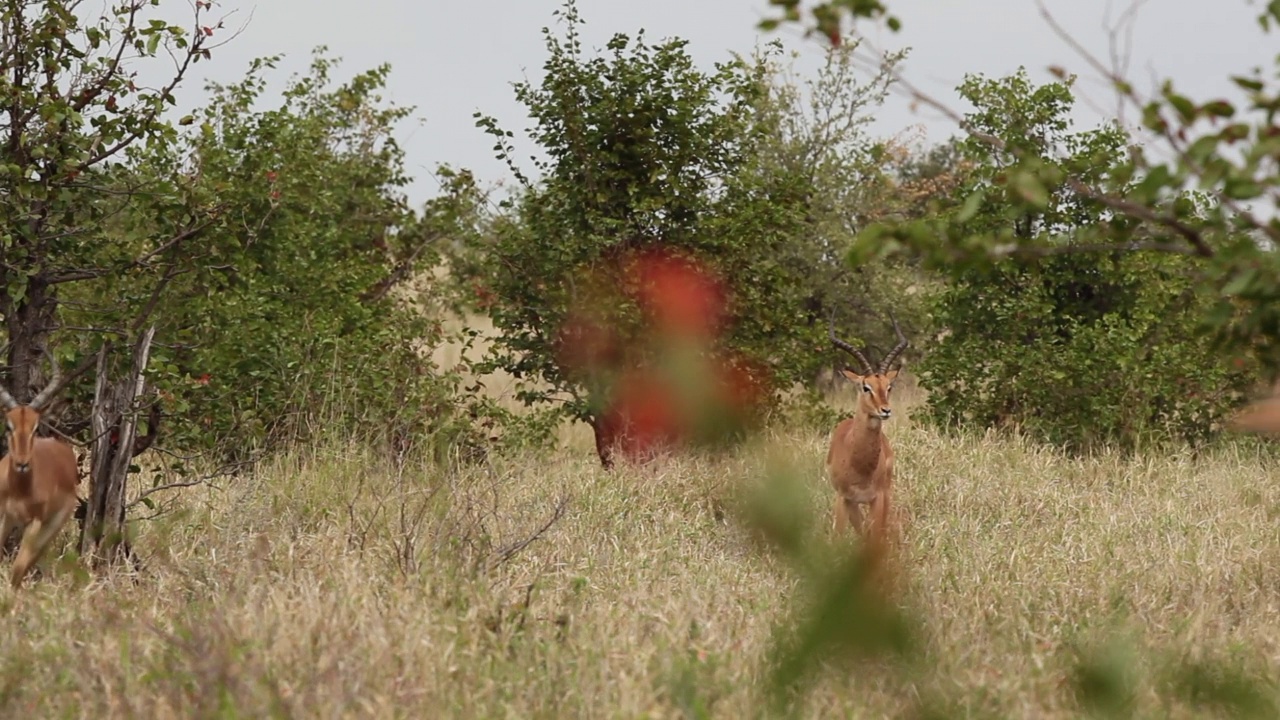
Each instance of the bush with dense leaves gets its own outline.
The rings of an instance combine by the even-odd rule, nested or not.
[[[156,351],[157,374],[167,377],[168,411],[187,421],[174,426],[183,445],[244,447],[304,438],[318,423],[339,423],[362,435],[423,441],[439,433],[443,448],[467,427],[454,409],[456,378],[441,374],[430,362],[428,351],[443,339],[443,327],[422,296],[431,289],[411,288],[416,270],[435,258],[432,241],[450,231],[451,197],[433,199],[421,215],[410,210],[401,189],[408,181],[393,129],[411,110],[386,103],[379,97],[390,69],[383,65],[337,85],[331,78],[336,62],[318,52],[307,74],[291,79],[276,108],[261,109],[273,57],[254,62],[244,80],[215,88],[179,149],[198,170],[201,188],[219,199],[234,218],[211,231],[208,253],[193,270],[174,279],[172,292],[160,308],[166,346]],[[175,162],[168,157],[151,159],[162,164]]]
[[[765,64],[731,61],[708,73],[696,68],[681,39],[651,45],[641,38],[614,35],[600,57],[588,57],[577,34],[581,21],[570,2],[563,13],[567,28],[564,39],[547,34],[546,76],[538,83],[517,83],[516,94],[535,120],[529,134],[546,156],[537,162],[540,178],[529,179],[513,161],[510,168],[523,185],[494,224],[484,259],[486,288],[494,296],[489,311],[499,333],[488,368],[501,368],[529,383],[520,395],[527,403],[550,403],[566,416],[593,424],[599,436],[611,376],[655,362],[654,350],[645,345],[647,322],[630,264],[654,251],[686,258],[716,277],[728,294],[725,320],[714,351],[750,369],[753,384],[786,389],[797,379],[799,366],[821,346],[819,329],[798,323],[807,293],[804,268],[789,261],[789,248],[804,229],[808,182],[800,175],[767,173],[756,154],[761,137],[756,107],[767,92]],[[562,350],[573,344],[562,336],[586,325],[608,327],[620,355],[609,363],[618,373],[584,375],[566,364]],[[497,138],[500,159],[515,158],[512,135],[491,118],[479,117],[479,125]]]
[[[1246,363],[1205,363],[1211,352],[1210,341],[1197,327],[1215,299],[1197,285],[1194,260],[1184,255],[1064,252],[1038,260],[1008,258],[994,263],[977,263],[956,273],[954,280],[933,302],[934,320],[947,331],[919,366],[922,384],[929,390],[928,416],[945,425],[1016,426],[1035,437],[1074,449],[1107,444],[1131,447],[1145,439],[1204,440],[1255,378]],[[1047,164],[1099,184],[1113,181],[1108,172],[1123,158],[1125,138],[1114,126],[1071,134],[1066,118],[1073,101],[1069,81],[1034,87],[1022,72],[999,80],[969,78],[959,90],[977,108],[968,118],[973,128],[1021,149],[1021,162],[1034,152]],[[1009,195],[1027,191],[1009,171],[1013,153],[995,153],[988,142],[969,139],[962,146],[978,167],[962,195],[976,199],[950,215],[969,232],[1036,238],[1061,249],[1074,245],[1077,231],[1110,219],[1102,205],[1062,187],[1044,198],[1039,213],[1009,201]]]

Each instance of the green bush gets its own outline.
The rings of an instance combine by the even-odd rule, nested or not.
[[[166,345],[155,350],[155,374],[166,392],[171,436],[183,447],[241,449],[303,440],[320,423],[338,423],[358,435],[419,442],[438,436],[443,448],[470,430],[456,409],[457,378],[443,374],[429,362],[430,349],[445,339],[427,288],[407,292],[416,273],[435,259],[432,242],[450,230],[448,198],[430,204],[421,215],[409,208],[402,189],[409,181],[393,130],[412,110],[385,102],[380,95],[390,70],[385,65],[359,74],[342,84],[333,81],[336,61],[317,51],[308,73],[291,79],[275,107],[266,107],[266,73],[275,66],[275,57],[254,62],[243,81],[217,87],[175,152],[199,169],[199,188],[226,206],[228,219],[208,232],[206,255],[189,272],[176,277],[158,312]],[[151,158],[161,168],[175,163],[175,157]]]
[[[606,373],[580,372],[564,357],[561,333],[600,331],[620,357],[609,367],[632,369],[653,362],[655,351],[643,339],[650,325],[635,296],[633,261],[664,256],[686,258],[721,281],[727,294],[727,319],[715,350],[748,361],[753,380],[786,389],[799,377],[800,358],[811,358],[825,328],[798,324],[807,294],[807,269],[793,261],[794,240],[805,230],[806,198],[812,184],[801,175],[767,172],[758,152],[767,129],[760,127],[757,105],[767,96],[768,69],[764,62],[731,61],[708,73],[697,68],[682,39],[651,45],[642,37],[614,36],[599,56],[588,56],[578,35],[582,21],[571,2],[561,13],[566,27],[563,39],[546,30],[546,74],[539,83],[517,82],[514,93],[535,121],[527,134],[546,158],[536,161],[540,177],[528,178],[515,163],[514,134],[501,128],[493,118],[478,116],[478,124],[496,139],[499,158],[508,161],[521,186],[491,225],[492,238],[483,251],[484,281],[494,300],[488,310],[500,335],[483,370],[502,369],[530,383],[519,396],[529,404],[548,404],[567,417],[597,425],[604,413]],[[586,346],[578,339],[563,347]]]
[[[1107,444],[1130,448],[1146,438],[1202,441],[1255,378],[1248,363],[1205,363],[1212,354],[1210,338],[1199,326],[1216,299],[1197,282],[1195,259],[1180,254],[1071,252],[1089,243],[1085,233],[1097,225],[1118,222],[1101,204],[1061,186],[1039,199],[1035,210],[1016,200],[1035,188],[1020,182],[1011,148],[1017,147],[1020,164],[1035,156],[1048,173],[1073,173],[1091,183],[1123,185],[1110,173],[1124,158],[1127,137],[1114,126],[1069,133],[1068,114],[1073,103],[1070,80],[1034,88],[1023,71],[1002,80],[966,79],[959,92],[977,108],[967,119],[973,129],[1002,139],[1007,151],[995,151],[991,143],[971,138],[961,145],[976,167],[961,195],[969,199],[948,218],[965,232],[1034,241],[1051,250],[1045,258],[1018,257],[957,267],[951,283],[932,300],[934,321],[947,331],[919,366],[922,384],[929,392],[927,416],[948,426],[1017,427],[1039,439],[1075,449]],[[1187,196],[1180,207],[1194,214],[1197,205]]]
[[[991,269],[968,271],[934,301],[935,320],[950,329],[918,366],[922,384],[929,389],[927,417],[946,426],[1017,427],[1035,438],[1078,450],[1103,444],[1130,447],[1149,439],[1170,439],[1195,442],[1205,440],[1225,413],[1236,405],[1254,376],[1241,366],[1203,361],[1212,356],[1209,339],[1196,330],[1207,300],[1195,294],[1189,259],[1168,256],[1142,255],[1116,256],[1066,255],[1035,264],[1007,261]]]

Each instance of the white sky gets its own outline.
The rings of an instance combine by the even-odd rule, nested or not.
[[[474,126],[473,111],[495,115],[505,128],[519,132],[528,125],[522,107],[515,102],[509,83],[538,74],[545,57],[541,27],[551,24],[560,0],[361,0],[221,0],[221,11],[233,10],[227,25],[245,28],[237,38],[215,52],[212,62],[198,64],[192,80],[179,94],[179,107],[191,108],[202,100],[204,80],[234,81],[253,57],[284,53],[279,79],[306,69],[312,48],[324,44],[342,60],[340,78],[388,61],[392,67],[389,98],[414,107],[423,123],[406,124],[400,135],[415,182],[408,192],[416,204],[435,194],[436,185],[429,173],[440,161],[471,169],[487,184],[507,177],[505,167],[493,158],[490,138]],[[900,35],[865,27],[874,42],[884,48],[911,47],[904,74],[924,90],[955,104],[954,88],[968,71],[996,77],[1024,65],[1037,81],[1048,81],[1047,66],[1060,65],[1082,76],[1081,88],[1109,113],[1115,105],[1085,65],[1050,29],[1033,0],[888,0],[905,27]],[[1262,34],[1255,20],[1259,6],[1249,0],[1147,0],[1137,12],[1129,73],[1147,91],[1152,77],[1172,77],[1194,97],[1233,94],[1227,76],[1271,63],[1280,47],[1279,36]],[[758,34],[755,22],[772,12],[765,0],[579,0],[588,48],[599,48],[615,31],[633,34],[642,27],[651,41],[675,35],[690,40],[690,51],[705,68],[735,51],[748,54],[756,44],[781,35],[814,68],[821,54],[817,39],[804,41],[794,29],[779,34]],[[1106,21],[1127,8],[1130,0],[1043,0],[1060,23],[1089,49],[1107,57]],[[954,131],[951,123],[926,110],[913,112],[905,98],[894,97],[878,113],[874,131],[885,136],[922,123],[932,141],[943,140]],[[1099,114],[1083,107],[1077,119],[1091,124]],[[533,148],[526,143],[517,146],[526,156]]]

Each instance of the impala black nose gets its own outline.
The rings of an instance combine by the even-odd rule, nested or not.
[[[29,470],[29,463],[17,463],[16,466],[18,471],[24,473]]]
[[[891,408],[885,407],[880,408],[880,414],[882,418],[888,419],[891,415]]]

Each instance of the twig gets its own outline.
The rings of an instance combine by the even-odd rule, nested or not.
[[[250,461],[240,461],[226,465],[212,472],[195,478],[178,481],[153,487],[143,491],[126,506],[126,511],[141,503],[143,499],[159,492],[205,484],[214,479],[231,475],[235,469],[250,464]]]
[[[362,303],[373,303],[381,300],[398,284],[408,278],[417,259],[426,249],[445,236],[443,233],[433,233],[421,241],[419,245],[411,252],[409,256],[399,261],[388,275],[359,297]]]
[[[1199,231],[1171,214],[1160,213],[1150,208],[1098,190],[1076,177],[1068,175],[1064,183],[1076,193],[1126,215],[1168,228],[1187,240],[1194,250],[1193,254],[1203,257],[1212,257],[1215,253]],[[894,81],[894,85],[914,101],[932,108],[954,122],[971,137],[1001,152],[1010,152],[1016,157],[1022,155],[1017,148],[1011,148],[1000,138],[976,129],[957,111],[914,85],[895,69],[878,60],[861,59],[862,63],[871,65],[880,71],[889,73]],[[1257,226],[1256,219],[1245,217],[1246,221]],[[1270,235],[1277,231],[1269,229],[1265,231]]]
[[[565,495],[560,500],[554,512],[539,529],[525,538],[497,552],[489,567],[490,572],[510,560],[532,543],[540,538],[557,522],[562,518],[567,508],[569,498]]]
[[[994,258],[1009,257],[1049,257],[1062,255],[1116,252],[1140,252],[1144,251],[1188,255],[1198,254],[1194,248],[1178,243],[1168,243],[1140,241],[1121,243],[1102,243],[1066,244],[1047,246],[1025,246],[1014,243],[1008,243],[996,246],[989,251],[989,255]]]
[[[1115,86],[1122,96],[1128,99],[1137,109],[1141,110],[1143,103],[1126,79],[1108,70],[1103,63],[1085,48],[1061,26],[1042,0],[1037,0],[1037,5],[1044,20],[1061,40],[1074,50],[1078,55]],[[1275,241],[1280,241],[1280,230],[1260,221],[1233,199],[1218,191],[1213,191],[1215,196],[1229,209],[1253,228],[1262,232]],[[1183,144],[1168,125],[1157,133],[1162,137],[1184,165],[1197,175],[1204,175],[1203,169],[1188,154]],[[1115,208],[1144,220],[1151,220],[1150,217],[1132,213],[1129,208]],[[1177,228],[1180,234],[1186,234]],[[1213,255],[1211,250],[1207,256]]]

